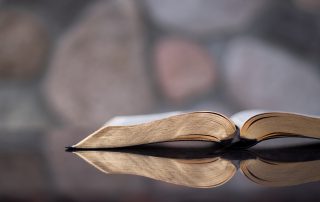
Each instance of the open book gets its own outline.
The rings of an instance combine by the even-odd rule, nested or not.
[[[313,182],[320,181],[320,156],[319,145],[315,145],[312,149],[305,147],[290,149],[290,148],[275,152],[266,150],[254,151],[239,151],[208,155],[204,152],[205,155],[192,158],[183,158],[175,156],[163,156],[158,152],[150,153],[151,149],[142,148],[142,152],[134,149],[126,150],[85,151],[83,150],[73,152],[99,170],[108,174],[126,174],[142,176],[156,180],[174,184],[197,188],[208,188],[220,186],[230,180],[235,174],[238,168],[250,180],[258,184],[266,186],[289,186]],[[175,155],[180,152],[172,151]],[[158,151],[163,151],[166,149],[158,149]],[[280,157],[276,154],[280,152]],[[201,153],[200,149],[197,153]]]
[[[211,141],[226,144],[233,142],[234,145],[243,146],[247,147],[261,141],[273,138],[282,137],[304,137],[320,139],[320,118],[291,113],[279,112],[246,111],[240,112],[229,118],[221,114],[213,112],[202,112],[201,111],[187,113],[175,112],[160,114],[133,116],[125,116],[113,118],[102,127],[86,138],[71,147],[85,149],[125,147],[137,145],[172,141],[191,140]]]

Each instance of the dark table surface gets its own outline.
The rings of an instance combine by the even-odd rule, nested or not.
[[[209,188],[200,188],[177,185],[136,175],[116,174],[106,174],[73,153],[65,151],[65,146],[69,146],[80,140],[88,134],[89,130],[71,129],[63,129],[52,131],[35,131],[1,132],[0,157],[1,161],[0,168],[0,201],[320,201],[320,183],[316,180],[320,178],[320,170],[312,170],[312,179],[306,179],[297,185],[276,187],[258,184],[247,178],[239,168],[232,178],[220,186]],[[315,162],[316,166],[320,164],[320,146],[316,141],[315,144],[303,146],[287,147],[254,148],[248,151],[239,150],[221,151],[214,145],[207,143],[192,143],[152,145],[142,147],[100,152],[114,152],[157,157],[164,159],[195,159],[220,157],[229,160],[237,167],[242,160],[257,158],[291,163],[298,162]],[[295,171],[291,170],[283,173],[288,176],[295,175]],[[157,173],[156,168],[152,173]]]

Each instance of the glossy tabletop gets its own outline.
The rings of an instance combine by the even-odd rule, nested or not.
[[[51,131],[25,131],[17,133],[2,133],[1,158],[1,199],[15,201],[27,200],[34,201],[167,201],[287,201],[320,201],[320,144],[301,144],[297,146],[265,147],[255,147],[248,150],[235,150],[222,148],[217,144],[202,142],[188,142],[157,144],[130,148],[92,151],[65,151],[65,147],[73,144],[88,134],[88,131],[75,129]]]

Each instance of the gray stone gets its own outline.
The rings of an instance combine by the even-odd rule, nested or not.
[[[27,79],[33,77],[38,74],[45,61],[47,55],[49,44],[48,34],[45,28],[37,18],[31,14],[26,12],[11,10],[0,10],[0,78],[5,79],[19,78],[20,79]]]
[[[45,83],[45,91],[49,103],[64,120],[72,125],[91,126],[97,126],[103,123],[109,118],[116,115],[127,114],[146,113],[153,107],[154,101],[150,85],[147,76],[143,59],[144,53],[144,38],[142,25],[137,12],[136,6],[134,1],[125,1],[102,1],[88,9],[85,14],[76,25],[63,36],[59,42],[50,67]]]
[[[0,90],[0,130],[14,130],[37,129],[44,129],[51,125],[50,120],[46,111],[40,100],[40,98],[33,90],[28,88],[8,87],[1,87]]]
[[[188,101],[206,93],[213,89],[216,75],[214,62],[205,49],[199,45],[186,39],[176,38],[166,38],[161,40],[156,44],[155,51],[155,56],[156,76],[159,85],[164,95],[172,102],[176,104]]]
[[[319,61],[320,43],[320,31],[319,26],[320,20],[319,16],[315,15],[311,12],[307,12],[299,8],[289,1],[277,1],[264,12],[261,15],[257,20],[255,27],[255,32],[260,37],[285,47],[290,50],[294,51],[298,54],[315,61]],[[315,5],[312,9],[316,9]]]
[[[303,113],[319,114],[320,110],[319,106],[320,100],[320,77],[314,66],[279,48],[253,38],[239,38],[230,42],[226,52],[224,60],[225,66],[225,73],[227,84],[227,89],[232,98],[239,102],[242,107],[251,109],[254,108],[289,111]]]
[[[176,0],[164,0],[160,1],[156,0],[145,0],[149,13],[154,21],[162,27],[171,30],[177,30],[197,35],[208,35],[212,33],[220,33],[240,30],[246,27],[261,10],[265,5],[267,1],[263,0],[213,0],[209,1],[205,0],[200,0],[196,1],[192,0],[186,0],[182,1]]]
[[[50,30],[50,35],[54,37],[64,31],[68,27],[78,18],[80,13],[82,12],[85,7],[93,3],[93,1],[83,0],[66,0],[60,1],[44,0],[38,1],[40,0],[30,0],[26,1],[16,0],[7,0],[3,2],[3,7],[21,8],[25,10],[30,10],[34,13],[39,14],[48,26]]]

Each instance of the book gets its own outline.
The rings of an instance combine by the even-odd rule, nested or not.
[[[235,147],[248,147],[265,140],[281,137],[302,137],[320,139],[320,118],[292,113],[284,112],[274,112],[254,111],[250,110],[237,113],[230,118],[218,113],[206,111],[188,112],[174,112],[148,115],[128,116],[122,116],[113,118],[96,131],[70,148],[77,149],[112,148],[140,145],[154,143],[178,141],[209,141],[218,143],[222,145],[232,145]]]
[[[292,186],[312,182],[320,181],[320,174],[318,171],[320,168],[320,156],[319,143],[310,147],[301,147],[281,149],[281,151],[268,150],[246,151],[230,151],[222,153],[210,153],[206,150],[198,150],[199,156],[190,158],[188,151],[175,151],[174,149],[162,155],[163,151],[168,151],[163,148],[138,148],[123,150],[114,150],[92,151],[84,150],[74,151],[75,154],[99,170],[107,174],[124,174],[141,176],[173,184],[196,188],[208,188],[220,186],[232,179],[238,170],[251,181],[260,185],[275,187]],[[184,157],[179,156],[179,152],[184,154]],[[277,154],[281,153],[280,158]]]

